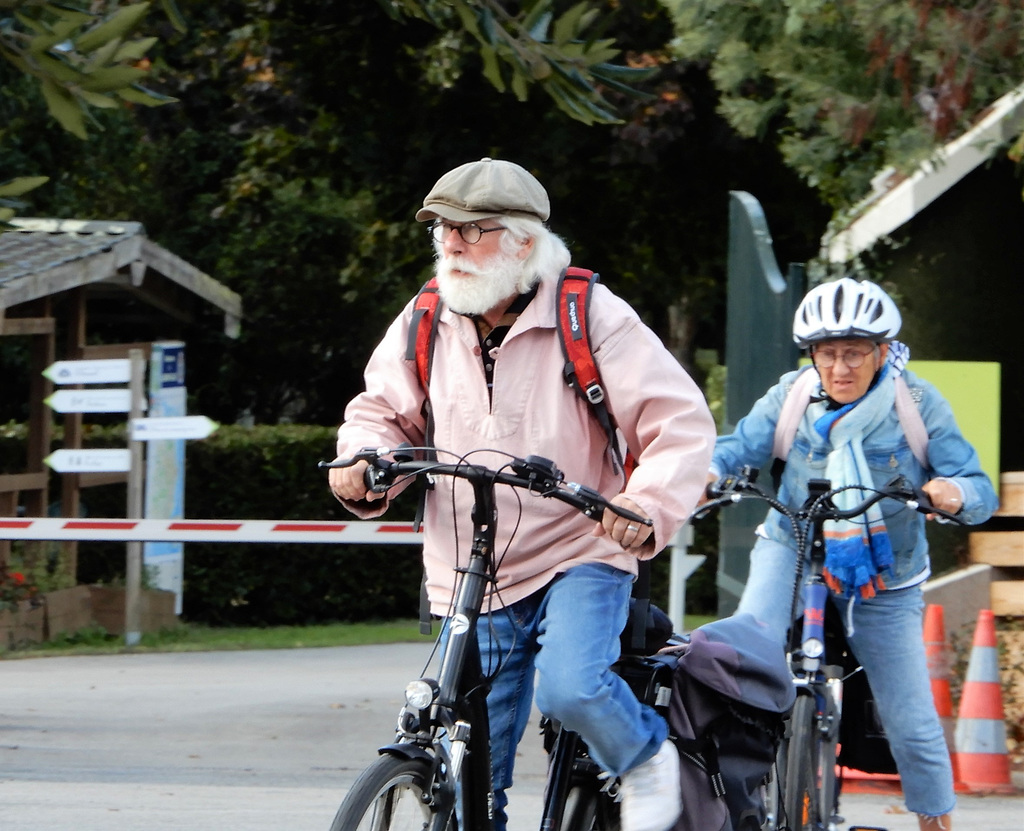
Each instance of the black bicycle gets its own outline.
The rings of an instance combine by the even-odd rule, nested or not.
[[[836,774],[841,738],[845,683],[863,678],[863,671],[842,635],[842,626],[828,626],[832,616],[827,613],[828,590],[823,577],[825,554],[824,522],[832,520],[850,519],[863,515],[872,505],[884,499],[897,501],[911,509],[962,524],[959,518],[933,506],[925,493],[915,488],[904,476],[897,476],[879,490],[859,485],[832,488],[829,480],[815,479],[808,481],[808,498],[801,508],[793,510],[756,485],[758,470],[746,467],[740,475],[725,475],[707,488],[711,499],[694,513],[697,518],[713,508],[752,498],[761,500],[789,518],[793,528],[795,549],[807,554],[799,558],[791,605],[793,624],[787,649],[797,695],[777,757],[776,774],[767,787],[768,818],[763,831],[834,831],[843,820],[838,813],[841,783]],[[860,503],[847,509],[839,509],[832,499],[840,492],[857,489],[866,495]],[[805,560],[809,565],[805,579],[803,572]]]
[[[319,464],[323,468],[350,466],[361,460],[367,461],[366,484],[380,494],[412,477],[452,477],[470,482],[474,493],[472,546],[466,567],[455,569],[456,590],[438,677],[416,679],[407,686],[394,741],[379,749],[380,756],[356,779],[334,818],[330,831],[446,831],[461,828],[483,831],[493,828],[491,761],[486,697],[489,679],[482,670],[476,632],[487,589],[495,580],[495,486],[518,488],[534,496],[558,499],[598,522],[607,509],[632,521],[650,525],[652,521],[610,503],[596,490],[566,481],[554,463],[541,457],[511,458],[499,471],[472,463],[463,455],[450,463],[413,459],[420,448],[403,448],[394,452],[386,448],[368,448],[348,459]],[[541,828],[550,831],[618,831],[617,781],[602,775],[579,736],[547,720],[541,724],[550,757]],[[640,698],[667,709],[672,673],[661,661],[641,655],[625,655],[616,666]],[[433,454],[449,455],[433,447]]]

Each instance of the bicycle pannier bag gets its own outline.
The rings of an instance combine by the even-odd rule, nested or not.
[[[740,614],[704,625],[690,633],[689,642],[679,648],[669,712],[670,732],[680,754],[680,773],[684,810],[673,831],[758,831],[765,818],[764,791],[784,729],[782,723],[796,696],[784,650],[766,635],[761,625],[749,614]]]

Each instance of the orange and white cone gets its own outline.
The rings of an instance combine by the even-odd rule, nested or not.
[[[1001,793],[1013,791],[1010,775],[1004,709],[1002,704],[997,643],[992,610],[983,609],[979,613],[959,710],[959,716],[955,731],[955,741],[960,779],[970,792]]]
[[[926,652],[927,663],[934,704],[942,726],[953,769],[954,782],[959,784],[959,775],[955,745],[955,727],[956,721],[953,711],[951,684],[953,656],[945,635],[944,610],[941,605],[929,604],[925,610],[923,636]]]

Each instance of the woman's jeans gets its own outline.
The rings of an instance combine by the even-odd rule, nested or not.
[[[583,736],[593,759],[604,769],[617,776],[654,756],[668,735],[667,722],[651,708],[640,703],[625,681],[609,670],[619,656],[619,638],[627,619],[632,575],[602,564],[583,564],[558,576],[545,590],[479,619],[478,632],[483,670],[488,676],[500,668],[487,697],[490,726],[496,831],[504,831],[507,822],[505,789],[510,787],[517,747],[530,719],[536,677],[536,702],[542,713]]]
[[[920,586],[883,592],[852,606],[852,632],[847,632],[847,641],[866,673],[901,780],[907,809],[926,816],[939,816],[951,812],[956,803],[950,758],[943,730],[934,705],[923,637],[923,598]],[[774,541],[760,538],[751,552],[750,572],[737,612],[749,612],[767,624],[779,642],[784,644],[789,623],[796,559],[794,550]],[[847,599],[830,597],[848,624],[850,608]]]

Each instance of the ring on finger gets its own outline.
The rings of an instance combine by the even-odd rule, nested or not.
[[[630,524],[631,525],[627,525],[627,530],[635,532],[638,530],[638,527]]]

